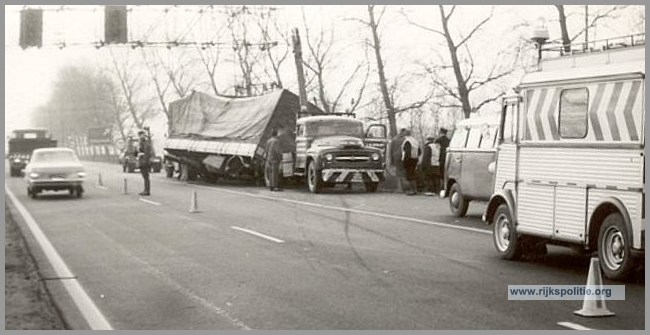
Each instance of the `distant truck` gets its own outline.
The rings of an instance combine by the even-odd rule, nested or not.
[[[22,175],[22,171],[29,161],[33,151],[36,149],[42,148],[57,147],[57,141],[52,139],[51,138],[46,129],[36,128],[32,128],[30,129],[18,129],[13,131],[8,143],[8,152],[7,159],[9,160],[10,174],[13,177]]]
[[[324,188],[340,184],[363,183],[367,191],[374,192],[384,177],[384,149],[387,143],[385,126],[373,125],[365,130],[363,122],[352,117],[339,115],[328,115],[311,104],[306,111],[301,110],[298,96],[286,90],[279,90],[262,96],[245,98],[215,97],[198,92],[170,104],[170,111],[173,124],[170,134],[164,145],[167,176],[171,178],[177,171],[182,179],[197,179],[214,180],[218,178],[230,178],[256,180],[267,180],[264,167],[265,147],[273,129],[282,128],[286,130],[284,140],[286,150],[281,168],[283,177],[304,181],[311,192],[318,193]]]

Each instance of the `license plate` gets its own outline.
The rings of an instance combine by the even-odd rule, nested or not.
[[[355,173],[352,179],[352,182],[361,182],[363,181],[362,174],[363,173]]]
[[[57,177],[52,177],[51,180],[54,181],[63,181],[64,179],[65,178]]]

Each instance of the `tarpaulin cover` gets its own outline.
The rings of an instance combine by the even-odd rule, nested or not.
[[[266,129],[279,103],[284,91],[277,91],[266,95],[249,98],[237,98],[215,97],[197,91],[183,99],[170,103],[169,109],[173,122],[169,138],[189,138],[193,139],[229,141],[258,144]],[[279,110],[278,113],[288,113],[295,116],[296,110]]]

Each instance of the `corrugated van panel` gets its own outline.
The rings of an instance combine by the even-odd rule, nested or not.
[[[555,206],[556,206],[555,215],[555,222],[554,231],[555,237],[566,240],[583,241],[585,232],[586,196],[587,192],[585,188],[569,187],[557,187],[555,191],[556,195]]]
[[[534,185],[524,183],[519,185],[517,218],[518,220],[518,230],[524,232],[528,232],[550,237],[552,233],[554,195],[554,186]]]

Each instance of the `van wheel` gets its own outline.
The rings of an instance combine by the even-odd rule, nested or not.
[[[316,170],[315,163],[312,161],[310,161],[307,170],[308,170],[307,177],[307,184],[308,188],[311,193],[320,193],[321,190],[323,185],[321,184],[323,183],[321,179],[320,173]]]
[[[463,217],[467,213],[469,201],[463,196],[460,190],[458,183],[454,183],[450,189],[449,196],[449,205],[452,212],[455,216],[459,217]]]
[[[515,260],[521,257],[522,251],[522,247],[520,241],[520,236],[516,233],[516,228],[510,214],[509,208],[506,204],[502,204],[496,209],[493,231],[493,240],[497,251],[501,258],[511,260]]]
[[[628,238],[627,230],[622,217],[620,213],[615,212],[608,215],[604,220],[599,232],[598,241],[598,254],[600,261],[601,267],[606,277],[615,280],[622,280],[627,278],[635,266],[630,252],[631,246],[631,242]]]

